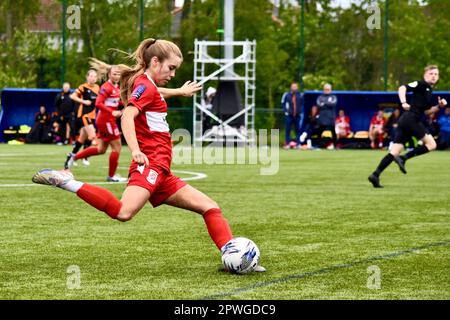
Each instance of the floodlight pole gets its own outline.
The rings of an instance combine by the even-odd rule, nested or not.
[[[139,39],[141,43],[144,39],[144,0],[140,0],[139,3],[139,26],[140,24],[139,33]]]
[[[62,86],[65,81],[65,71],[66,65],[65,67],[66,62],[65,58],[66,54],[66,24],[66,22],[67,0],[63,0],[62,3],[62,14],[61,27],[62,39],[61,56],[60,77],[60,84],[61,88]]]
[[[224,12],[224,0],[220,0],[219,6],[220,6],[219,22],[218,26],[217,33],[219,36],[219,42],[222,42],[224,37],[224,27],[223,23],[224,19],[223,20]],[[223,48],[224,47],[220,46],[220,54],[219,58],[222,58],[223,56]]]
[[[305,41],[304,36],[304,22],[305,4],[305,0],[301,0],[301,9],[300,20],[301,18],[300,25],[300,42],[299,73],[299,79],[300,91],[303,91],[304,87],[303,81],[304,71],[304,59],[305,61],[304,44]]]
[[[224,0],[220,0],[219,7],[219,20],[217,32],[219,35],[223,35],[224,31],[223,27],[223,23],[224,7]]]
[[[384,91],[387,91],[388,83],[388,47],[389,41],[388,34],[388,30],[389,24],[388,26],[389,14],[389,0],[385,0],[385,9],[384,30]]]

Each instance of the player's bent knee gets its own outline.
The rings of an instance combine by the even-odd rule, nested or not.
[[[123,215],[119,214],[116,218],[116,220],[120,221],[121,222],[125,222],[129,221],[134,217],[131,215]]]
[[[211,202],[207,204],[205,204],[205,205],[201,213],[201,214],[205,214],[208,211],[212,209],[217,209],[221,210],[220,206],[215,202],[211,200]]]
[[[131,220],[134,217],[135,213],[134,211],[126,210],[122,210],[121,208],[121,210],[117,216],[116,219],[122,222],[126,222]]]
[[[401,153],[402,152],[398,150],[394,150],[394,149],[390,151],[391,155],[395,157],[398,157]]]
[[[437,145],[435,141],[431,142],[427,144],[426,143],[426,147],[427,147],[429,151],[432,151],[436,149],[437,147]]]

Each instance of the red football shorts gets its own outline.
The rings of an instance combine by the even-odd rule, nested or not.
[[[139,166],[134,162],[131,163],[129,174],[129,179],[128,186],[139,186],[148,190],[151,195],[149,200],[153,207],[156,207],[162,204],[168,198],[187,184],[181,180],[181,179],[175,176],[170,172],[167,172],[156,166],[147,167]]]
[[[102,123],[96,123],[98,134],[97,133],[97,138],[98,138],[105,142],[109,142],[111,141],[120,139],[120,132],[116,122],[106,122]]]

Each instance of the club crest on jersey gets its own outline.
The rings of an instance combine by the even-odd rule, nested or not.
[[[142,84],[141,84],[137,86],[131,95],[131,97],[134,97],[137,101],[140,98],[146,89],[146,86]]]

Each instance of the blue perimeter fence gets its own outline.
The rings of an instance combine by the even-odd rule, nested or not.
[[[28,125],[32,127],[34,123],[34,116],[39,110],[39,105],[45,105],[49,113],[54,112],[54,103],[56,95],[61,91],[58,89],[34,89],[4,88],[1,92],[0,127],[0,142],[4,142],[3,131],[12,126]],[[344,109],[346,113],[350,118],[352,131],[364,131],[368,130],[371,118],[381,107],[388,112],[396,107],[400,106],[397,92],[371,91],[334,91],[333,94],[337,95],[338,101],[336,112],[340,109]],[[283,116],[283,111],[280,104],[274,109],[260,108],[256,108],[256,114],[266,114],[260,118],[263,120],[256,123],[256,129],[262,128],[266,128],[264,120],[268,113],[273,113],[276,119],[275,123],[276,127],[284,129]],[[174,116],[178,120],[176,124],[191,131],[192,127],[192,108],[170,108],[169,104],[169,110]],[[316,100],[321,91],[304,91],[305,112],[306,118],[312,106],[316,103]],[[434,104],[437,104],[437,96],[444,98],[450,102],[450,91],[437,91],[433,93]],[[169,116],[169,124],[171,116]]]

